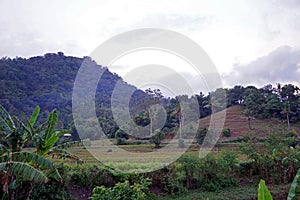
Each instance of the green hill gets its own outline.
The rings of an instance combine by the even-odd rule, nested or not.
[[[18,57],[13,59],[4,57],[0,61],[0,102],[12,115],[21,115],[21,111],[28,115],[32,112],[36,105],[40,105],[42,113],[41,117],[45,117],[51,110],[55,108],[59,110],[60,124],[63,128],[69,128],[72,124],[72,92],[76,75],[79,68],[86,57],[82,58],[67,56],[60,52],[58,53],[48,53],[43,56],[32,57],[27,59]],[[112,134],[116,131],[117,127],[112,118],[112,114],[109,108],[111,103],[110,98],[115,85],[120,80],[123,92],[136,90],[132,97],[133,104],[139,95],[145,94],[133,86],[127,84],[117,75],[111,72],[106,68],[91,61],[90,63],[99,67],[103,72],[102,76],[98,84],[96,95],[96,108],[100,123],[104,122],[102,127],[107,134]]]

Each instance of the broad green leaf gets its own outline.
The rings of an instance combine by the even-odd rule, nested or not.
[[[299,169],[291,185],[289,193],[287,200],[294,200],[299,199],[300,195],[300,171]]]
[[[27,180],[37,182],[47,182],[48,179],[47,178],[42,171],[38,170],[26,163],[20,162],[3,162],[5,163],[0,163],[0,170],[3,170],[8,172],[13,175],[22,177],[23,180]]]
[[[10,115],[2,105],[0,103],[0,119],[1,117],[4,121],[5,120],[6,123],[9,127],[14,128],[15,128],[15,126],[14,121],[13,121],[11,116]]]
[[[258,200],[273,200],[273,199],[270,192],[267,187],[266,188],[265,182],[264,180],[260,180],[258,191]]]
[[[55,109],[49,114],[48,121],[48,126],[46,132],[45,139],[47,140],[51,135],[51,134],[53,131],[56,125],[58,118],[58,114],[56,109]]]
[[[40,112],[40,108],[41,107],[37,106],[31,116],[29,120],[29,124],[33,127],[36,122],[37,119]]]

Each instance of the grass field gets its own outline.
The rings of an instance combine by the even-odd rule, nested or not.
[[[101,141],[92,141],[91,146],[86,148],[82,146],[72,146],[69,150],[87,163],[98,163],[100,160],[108,165],[119,168],[117,166],[121,167],[123,162],[126,169],[131,164],[135,166],[135,169],[139,164],[143,169],[147,163],[151,166],[161,162],[165,163],[169,163],[168,158],[183,154],[186,154],[198,157],[199,155],[199,145],[198,145],[190,140],[188,142],[193,144],[184,152],[182,148],[178,148],[177,140],[172,141],[170,138],[163,141],[162,148],[158,150],[154,149],[154,145],[149,143],[149,141],[143,141],[143,143],[138,145],[121,145],[117,147],[114,145],[116,140],[112,139],[111,144]],[[247,118],[243,115],[241,107],[237,106],[233,106],[226,110],[226,118],[224,126],[226,128],[230,128],[232,133],[230,137],[221,137],[211,153],[217,154],[218,152],[223,150],[238,151],[238,143],[231,143],[230,141],[237,138],[241,138],[249,132],[255,137],[263,138],[270,134],[271,131],[285,126],[285,122],[276,120],[266,120],[252,119],[252,130],[249,129]],[[210,120],[210,116],[200,120],[200,127],[208,127]],[[168,144],[169,148],[165,148]],[[218,113],[216,115],[218,119]],[[229,143],[224,143],[226,141]]]

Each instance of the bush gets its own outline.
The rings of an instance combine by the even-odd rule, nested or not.
[[[202,145],[205,137],[207,135],[208,129],[206,128],[201,128],[203,129],[198,129],[197,133],[196,134],[196,140],[199,145]]]
[[[178,177],[174,177],[169,174],[166,174],[163,178],[162,182],[163,186],[163,192],[173,195],[178,194],[182,194],[187,192],[187,188],[176,178]]]
[[[177,169],[179,172],[182,171],[184,172],[184,176],[183,181],[188,189],[194,189],[201,188],[208,191],[213,191],[218,190],[224,187],[228,187],[237,184],[237,180],[235,177],[236,172],[238,171],[237,166],[237,159],[235,154],[230,152],[221,152],[220,156],[216,157],[210,154],[206,157],[202,159],[196,158],[192,156],[183,156],[178,160],[180,165]]]
[[[222,135],[225,137],[230,137],[231,135],[231,130],[228,128],[224,128],[222,131]]]
[[[96,185],[100,185],[113,186],[115,183],[114,179],[115,179],[113,174],[107,169],[102,166],[92,165],[87,164],[83,165],[71,165],[63,164],[58,166],[60,174],[61,174],[66,185],[70,184],[71,182],[74,186],[83,187],[92,187],[92,188]]]
[[[143,143],[140,141],[132,141],[128,142],[127,140],[127,145],[141,145]]]
[[[128,139],[129,138],[128,134],[121,129],[118,129],[115,134],[115,138],[123,138]]]
[[[67,194],[65,186],[58,182],[54,180],[51,180],[44,184],[35,184],[32,191],[30,198],[32,200],[47,200],[51,199],[52,200],[71,199],[71,197]]]
[[[127,140],[124,138],[117,138],[117,145],[127,145]]]
[[[150,139],[150,142],[155,144],[155,148],[160,148],[161,141],[165,138],[165,136],[164,132],[163,132],[159,129],[157,129],[154,134]]]
[[[122,183],[117,183],[114,187],[110,188],[107,188],[103,186],[94,187],[91,199],[94,200],[115,200],[119,199],[126,200],[145,200],[147,195],[148,192],[149,194],[149,188],[150,183],[149,179],[143,179],[138,183],[136,183],[132,185],[130,185],[128,180]]]

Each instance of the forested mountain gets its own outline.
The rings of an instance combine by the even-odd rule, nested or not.
[[[32,112],[36,105],[41,106],[42,117],[46,117],[49,112],[55,108],[59,111],[60,125],[64,128],[70,128],[72,125],[72,92],[76,75],[81,65],[85,58],[81,58],[66,56],[60,52],[58,53],[48,53],[43,56],[32,57],[27,59],[18,57],[13,59],[5,57],[0,60],[0,102],[9,112],[20,116],[22,111],[27,115]],[[122,84],[123,92],[136,90],[132,98],[137,100],[136,96],[145,94],[133,86],[127,84],[117,75],[111,72],[105,67],[99,66],[103,73],[98,85],[96,96],[97,112],[100,122],[105,120],[105,123],[101,123],[106,132],[115,132],[116,127],[112,120],[111,113],[109,107],[111,102],[110,99],[115,84],[120,80]]]

